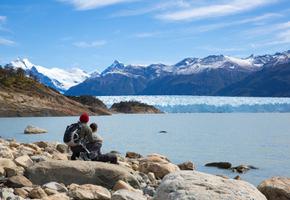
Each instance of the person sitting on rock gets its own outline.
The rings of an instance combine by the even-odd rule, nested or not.
[[[98,127],[96,123],[91,123],[89,127],[90,127],[92,134],[92,136],[93,140],[89,141],[86,143],[86,147],[91,153],[91,158],[94,159],[98,156],[101,155],[101,150],[103,139],[102,137],[97,134],[96,134]]]
[[[81,123],[81,128],[79,132],[79,136],[81,143],[80,145],[74,146],[71,147],[72,153],[71,160],[76,160],[77,157],[79,157],[81,152],[85,152],[85,150],[83,146],[81,145],[85,145],[89,143],[93,143],[97,141],[93,138],[93,136],[92,131],[90,127],[89,127],[87,123],[89,122],[89,117],[87,113],[84,113],[80,116],[79,121],[80,125]]]
[[[95,123],[91,123],[90,125],[91,131],[92,129],[93,137],[95,142],[91,142],[87,143],[86,148],[91,152],[91,156],[93,161],[110,162],[110,163],[117,164],[117,156],[114,154],[103,154],[101,153],[101,149],[103,141],[103,138],[96,133],[98,128],[97,124]]]

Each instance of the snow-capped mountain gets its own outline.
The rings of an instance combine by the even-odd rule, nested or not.
[[[56,89],[68,95],[80,95],[84,94],[95,95],[123,95],[146,94],[180,94],[203,95],[211,95],[215,94],[220,90],[234,83],[242,80],[252,74],[278,65],[290,63],[290,51],[286,51],[281,53],[270,54],[259,56],[252,55],[245,58],[240,58],[222,55],[212,55],[202,58],[190,57],[182,60],[172,65],[168,65],[160,63],[145,66],[132,64],[126,65],[116,60],[102,72],[94,72],[89,74],[80,69],[72,69],[67,71],[59,68],[48,68],[31,63],[28,59],[17,59],[11,62],[9,66],[24,69],[28,75],[36,76],[39,81],[48,86]]]
[[[118,61],[114,61],[114,63],[104,70],[101,74],[103,76],[116,73],[121,74],[128,76],[133,76],[140,75],[138,76],[154,75],[158,77],[165,75],[174,74],[180,74],[187,75],[191,74],[200,73],[205,70],[220,69],[225,69],[225,68],[238,70],[255,71],[259,70],[263,67],[267,65],[274,65],[286,63],[290,61],[290,55],[289,51],[281,53],[277,53],[273,55],[254,56],[252,55],[246,58],[239,58],[230,56],[218,55],[211,55],[204,58],[186,58],[179,62],[174,65],[156,64],[152,64],[147,66],[137,65],[125,65]]]
[[[8,65],[15,68],[21,68],[25,70],[26,74],[35,76],[40,82],[61,92],[65,91],[71,87],[78,84],[82,82],[86,79],[90,77],[90,74],[89,74],[84,71],[80,69],[74,68],[70,70],[67,71],[59,68],[48,68],[38,65],[36,65],[32,63],[26,58],[23,59],[19,58],[8,64]],[[98,75],[95,72],[94,76]]]
[[[65,94],[72,95],[80,95],[84,94],[95,95],[124,95],[147,94],[167,94],[206,95],[214,95],[220,90],[232,84],[242,80],[251,74],[261,71],[265,68],[272,67],[290,62],[290,50],[282,53],[277,53],[273,55],[251,56],[244,58],[238,58],[230,56],[218,55],[212,55],[202,58],[186,58],[173,65],[157,64],[152,64],[147,66],[139,65],[125,65],[116,60],[98,76],[88,79],[82,83],[75,86],[69,89]]]

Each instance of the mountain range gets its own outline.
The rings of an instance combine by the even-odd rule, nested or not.
[[[77,96],[82,95],[187,95],[210,95],[233,96],[290,96],[290,51],[286,51],[281,53],[270,54],[259,56],[252,55],[246,58],[239,58],[221,55],[211,55],[204,58],[186,58],[173,65],[157,64],[152,64],[147,66],[137,65],[125,65],[116,60],[101,73],[96,72],[88,73],[79,69],[75,69],[68,71],[56,68],[49,69],[44,67],[32,64],[28,59],[18,59],[8,64],[11,67],[24,69],[29,74],[33,74],[41,82],[48,86],[58,90],[64,94]]]

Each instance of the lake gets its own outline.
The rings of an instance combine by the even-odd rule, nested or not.
[[[118,114],[110,116],[101,116],[91,117],[91,122],[97,122],[99,126],[99,133],[104,139],[103,153],[112,150],[117,150],[123,154],[127,151],[134,151],[144,155],[152,153],[157,153],[166,155],[172,162],[179,163],[189,160],[193,161],[196,165],[199,171],[215,174],[221,174],[233,177],[238,175],[230,171],[204,167],[205,163],[217,161],[230,161],[233,165],[246,164],[250,164],[260,168],[257,170],[251,170],[245,174],[241,175],[242,179],[246,180],[255,185],[259,184],[264,179],[274,176],[289,176],[290,170],[290,113],[168,113],[166,114],[134,114],[130,115],[122,114]],[[5,138],[14,138],[19,141],[24,142],[43,141],[62,141],[63,133],[67,125],[77,121],[78,117],[29,117],[27,118],[0,118],[0,135]],[[37,135],[27,135],[23,134],[23,130],[29,124],[48,129],[48,133]],[[158,133],[165,130],[168,133]]]

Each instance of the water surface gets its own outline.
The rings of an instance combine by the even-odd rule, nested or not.
[[[99,133],[104,139],[103,151],[117,150],[123,154],[127,151],[134,151],[144,155],[152,153],[158,153],[166,155],[172,162],[179,163],[189,160],[193,161],[197,166],[197,170],[216,174],[222,174],[232,177],[238,175],[227,170],[222,170],[204,167],[204,164],[215,161],[230,161],[233,165],[246,164],[250,164],[260,168],[257,170],[252,170],[240,177],[256,185],[265,179],[274,176],[289,176],[290,172],[290,113],[193,113],[188,114],[182,113],[178,114],[137,114],[129,115],[121,114],[110,116],[103,116],[91,117],[91,122],[97,122],[99,126]],[[0,135],[5,138],[15,138],[19,141],[24,142],[30,142],[42,140],[47,141],[57,141],[61,142],[66,125],[77,121],[79,117],[34,117],[32,118],[0,118]],[[49,133],[37,135],[27,135],[23,134],[23,130],[29,124],[35,125],[48,130]],[[168,133],[158,133],[165,130]]]

